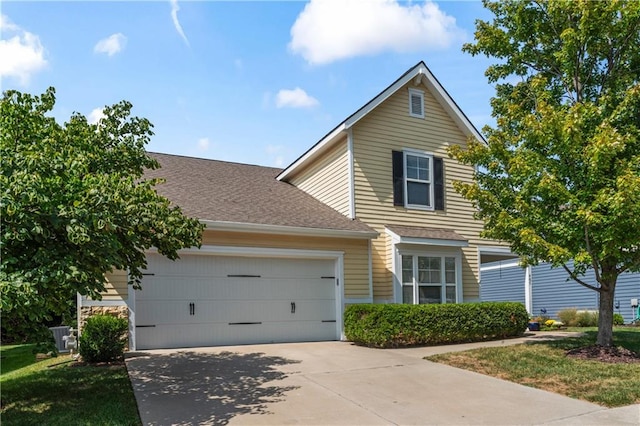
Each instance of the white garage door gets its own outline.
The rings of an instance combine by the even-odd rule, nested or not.
[[[145,349],[284,342],[334,340],[338,338],[336,319],[336,285],[334,260],[231,257],[202,255],[185,255],[175,262],[158,255],[148,255],[148,267],[142,283],[142,290],[135,293],[136,349]]]

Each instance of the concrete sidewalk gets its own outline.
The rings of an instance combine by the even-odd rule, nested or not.
[[[502,346],[540,338],[537,333],[525,338],[472,344],[387,350],[368,349],[345,342],[300,343],[189,349],[170,351],[152,351],[142,354],[133,354],[126,360],[143,423],[153,425],[185,424],[253,424],[264,425],[287,424],[372,424],[561,424],[640,425],[640,405],[612,409],[463,370],[423,360],[425,356],[483,346]]]

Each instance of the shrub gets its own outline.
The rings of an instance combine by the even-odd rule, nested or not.
[[[598,313],[591,311],[581,311],[577,312],[576,321],[576,325],[579,327],[592,327],[597,326],[598,322]]]
[[[557,315],[560,320],[564,325],[569,327],[573,327],[577,326],[577,311],[574,307],[569,309],[564,309],[558,312]]]
[[[361,304],[348,306],[344,314],[345,334],[347,339],[361,345],[383,348],[422,345],[444,344],[488,340],[522,335],[528,326],[528,314],[522,304],[511,302],[483,302],[475,303],[432,305],[376,304]]]
[[[115,361],[123,358],[124,350],[126,343],[128,327],[128,320],[108,315],[96,315],[88,318],[83,328],[79,340],[79,353],[85,361],[91,363]]]
[[[613,324],[617,326],[624,325],[624,318],[621,314],[617,313],[614,313],[613,316]]]

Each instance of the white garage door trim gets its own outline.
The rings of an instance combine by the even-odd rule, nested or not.
[[[179,251],[180,255],[224,256],[245,257],[283,258],[300,259],[327,259],[335,261],[335,275],[339,284],[335,287],[336,329],[336,337],[344,340],[343,327],[344,273],[344,253],[339,251],[310,250],[292,249],[241,247],[215,246],[208,245],[200,248],[184,249]],[[131,290],[128,297],[129,301],[130,311],[129,321],[130,325],[130,349],[136,351],[136,315],[135,290]],[[158,253],[157,249],[153,248],[146,251],[148,254]]]

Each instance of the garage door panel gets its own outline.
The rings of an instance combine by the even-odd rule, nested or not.
[[[320,321],[330,319],[335,319],[335,309],[328,309],[328,305],[334,305],[333,300],[289,301],[243,301],[231,303],[214,302],[210,303],[200,303],[196,305],[196,316],[204,321],[225,322],[229,323],[238,322],[269,322],[292,321]],[[295,303],[295,312],[292,313],[291,303]]]
[[[137,323],[141,325],[150,325],[187,323],[191,324],[207,322],[227,324],[229,323],[254,322],[301,321],[319,321],[335,319],[335,305],[331,299],[323,300],[299,300],[295,301],[285,300],[236,300],[231,303],[227,301],[195,301],[191,302],[183,301],[143,301],[137,303],[138,310]],[[190,303],[194,304],[193,314],[191,314]]]
[[[148,259],[148,266],[145,272],[151,274],[175,277],[185,276],[222,278],[231,275],[235,276],[244,275],[253,275],[265,278],[278,278],[293,277],[304,278],[312,276],[325,277],[334,275],[333,260],[328,260],[253,258],[197,255],[193,256],[185,256],[173,262],[158,255],[151,255]]]
[[[219,324],[176,324],[142,328],[137,329],[138,350],[157,348],[190,347],[220,345],[226,345],[312,341],[333,340],[335,333],[335,323],[318,323],[308,324],[304,322],[289,323],[285,322],[238,325],[231,326]]]
[[[150,255],[148,261],[149,266],[140,291],[136,292],[136,324],[147,327],[136,327],[136,344],[139,349],[221,345],[251,343],[335,340],[338,336],[336,320],[336,284],[334,276],[335,264],[334,260],[229,257],[204,255],[186,255],[174,263],[158,255]]]
[[[164,276],[144,280],[142,289],[136,293],[137,300],[201,300],[211,298],[218,300],[232,300],[249,298],[256,299],[281,299],[284,293],[292,299],[321,298],[335,298],[335,281],[319,278],[306,280],[294,278],[268,279],[242,278],[222,278],[217,280],[209,278],[191,277],[183,276],[174,278]],[[274,292],[273,288],[278,288],[279,292]]]

